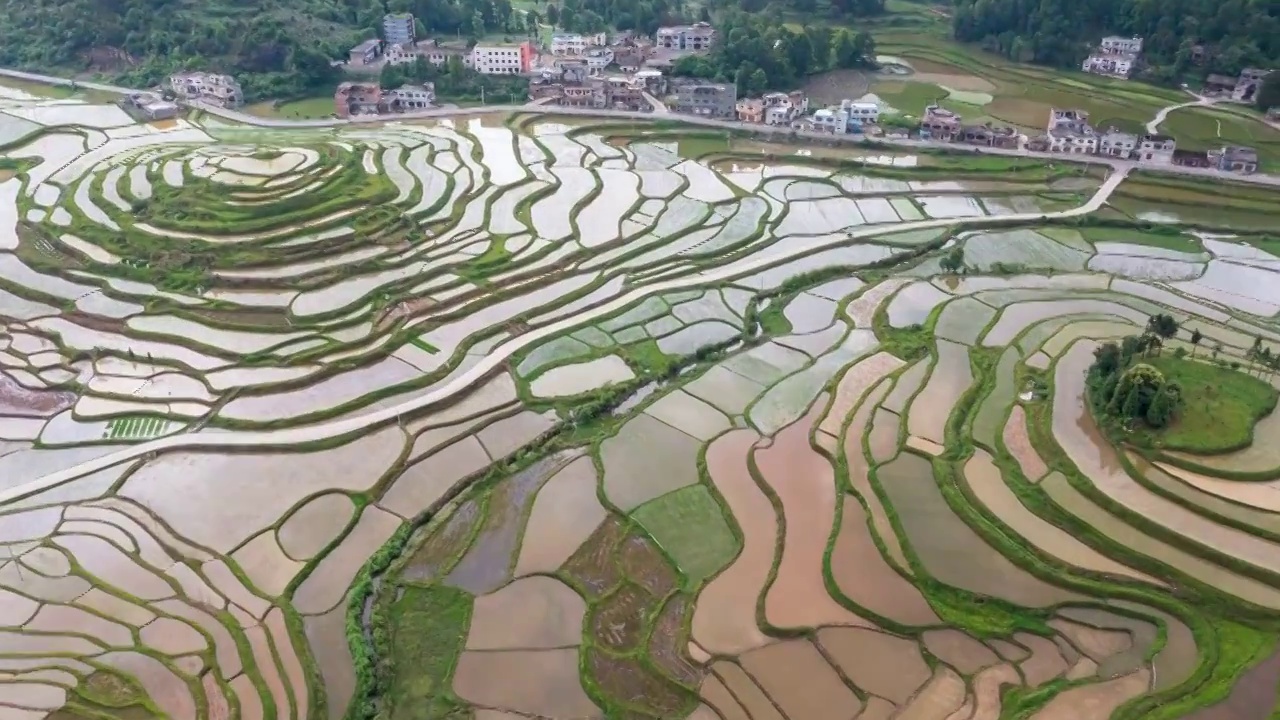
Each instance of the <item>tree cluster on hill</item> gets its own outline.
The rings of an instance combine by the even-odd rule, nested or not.
[[[1166,427],[1177,415],[1183,400],[1181,387],[1177,383],[1168,381],[1158,369],[1147,363],[1134,361],[1138,358],[1159,351],[1164,341],[1175,336],[1179,328],[1173,317],[1164,313],[1150,317],[1144,334],[1124,337],[1120,343],[1108,342],[1101,345],[1094,352],[1095,361],[1090,368],[1088,382],[1095,410],[1128,426],[1138,422],[1155,429]]]
[[[740,96],[758,95],[764,91],[794,89],[804,77],[827,70],[875,66],[875,43],[868,33],[817,25],[806,25],[794,31],[769,14],[751,14],[730,11],[717,24],[718,38],[713,50],[707,55],[682,57],[673,65],[673,74],[735,83]]]
[[[338,73],[329,62],[361,35],[354,12],[341,3],[316,0],[215,0],[194,4],[157,0],[26,0],[8,3],[0,19],[0,65],[47,70],[100,70],[135,85],[154,85],[170,72],[181,69],[203,69],[235,73],[250,96],[297,95],[311,87],[333,83]]]
[[[1103,35],[1114,34],[1144,37],[1143,55],[1153,79],[1171,81],[1192,72],[1237,74],[1245,66],[1280,67],[1280,4],[1272,0],[954,0],[953,30],[956,40],[981,43],[987,49],[1015,60],[1059,66],[1078,65]],[[1194,65],[1195,46],[1202,45],[1208,55],[1201,69]]]
[[[206,0],[197,4],[162,0],[10,0],[0,18],[0,65],[48,71],[100,72],[134,86],[151,86],[176,70],[204,70],[234,74],[250,99],[295,97],[330,88],[340,80],[341,69],[332,67],[330,61],[344,59],[349,48],[361,40],[378,36],[383,16],[389,12],[412,12],[418,20],[418,34],[475,39],[494,34],[524,35],[542,19],[569,31],[597,31],[612,27],[650,34],[660,25],[688,20],[669,0],[560,0],[529,13],[516,13],[509,0]]]

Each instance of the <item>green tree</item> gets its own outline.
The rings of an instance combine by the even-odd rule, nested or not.
[[[1180,394],[1177,390],[1177,386],[1171,383],[1160,389],[1155,395],[1146,411],[1145,420],[1148,425],[1157,429],[1165,427],[1171,422],[1178,409]]]
[[[861,61],[861,55],[852,33],[845,29],[841,29],[833,34],[830,49],[830,63],[832,67],[843,69],[857,67]]]
[[[940,268],[945,272],[954,274],[960,272],[964,266],[965,262],[964,250],[962,245],[957,244],[950,250],[948,254],[941,259],[940,264]]]
[[[1199,329],[1195,328],[1191,333],[1190,342],[1192,346],[1192,355],[1194,358],[1196,350],[1203,339],[1203,335]]]
[[[1273,72],[1265,78],[1264,78],[1255,98],[1256,107],[1263,112],[1273,108],[1280,108],[1280,72]]]
[[[1122,367],[1121,348],[1114,342],[1106,342],[1096,347],[1093,354],[1095,359],[1093,367],[1102,376],[1109,376],[1117,373]]]

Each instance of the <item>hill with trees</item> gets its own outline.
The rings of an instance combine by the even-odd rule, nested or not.
[[[616,28],[651,33],[662,24],[693,20],[675,8],[672,0],[561,0],[555,5],[544,4],[528,14],[516,12],[507,0],[189,0],[8,0],[0,17],[0,66],[57,72],[100,74],[132,85],[151,86],[176,69],[207,70],[235,74],[250,99],[295,97],[318,88],[331,88],[340,73],[329,61],[345,58],[346,50],[361,40],[377,36],[385,12],[412,12],[419,20],[419,34],[477,39],[490,34],[509,34],[517,41],[528,34],[530,21],[544,18],[567,30],[585,32]]]
[[[1190,74],[1213,72],[1236,73],[1246,66],[1280,67],[1280,4],[1272,0],[954,0],[953,30],[956,40],[981,43],[986,49],[1016,60],[1064,67],[1078,65],[1104,34],[1136,35],[1145,38],[1144,55],[1152,80],[1172,81]],[[1201,44],[1208,57],[1199,69],[1194,62],[1194,49]]]
[[[798,28],[788,27],[770,13],[751,13],[728,11],[717,22],[719,38],[711,53],[703,56],[686,56],[674,63],[673,74],[736,83],[739,95],[758,95],[765,91],[794,89],[806,76],[828,70],[875,66],[875,43],[869,33],[817,24],[805,25]]]

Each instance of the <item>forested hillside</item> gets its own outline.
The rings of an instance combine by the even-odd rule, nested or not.
[[[1017,60],[1063,66],[1078,64],[1102,35],[1112,33],[1145,37],[1145,56],[1155,80],[1173,81],[1188,73],[1213,71],[1235,73],[1245,66],[1280,67],[1280,3],[1275,0],[955,0],[953,27],[956,40],[981,43],[989,50]],[[1193,50],[1197,44],[1205,46],[1207,57],[1201,67],[1195,66]]]
[[[155,83],[173,69],[207,69],[233,73],[241,80],[250,98],[287,97],[335,83],[337,72],[329,67],[329,60],[344,58],[347,49],[361,39],[375,36],[384,13],[408,11],[419,17],[421,32],[475,38],[488,34],[525,35],[526,17],[514,11],[509,0],[6,0],[0,18],[0,65],[46,70],[98,72],[139,85]],[[576,30],[602,30],[609,26],[653,31],[661,23],[682,18],[668,0],[563,0],[554,11],[561,26]],[[541,15],[549,14],[549,6],[540,3]]]

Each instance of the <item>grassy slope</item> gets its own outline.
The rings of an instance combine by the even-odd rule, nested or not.
[[[1179,384],[1183,389],[1184,404],[1179,417],[1168,427],[1152,436],[1166,447],[1202,453],[1222,452],[1247,445],[1252,439],[1253,426],[1262,417],[1274,409],[1278,394],[1272,386],[1259,378],[1212,364],[1189,359],[1179,359],[1169,354],[1144,360],[1162,371],[1168,379]]]

